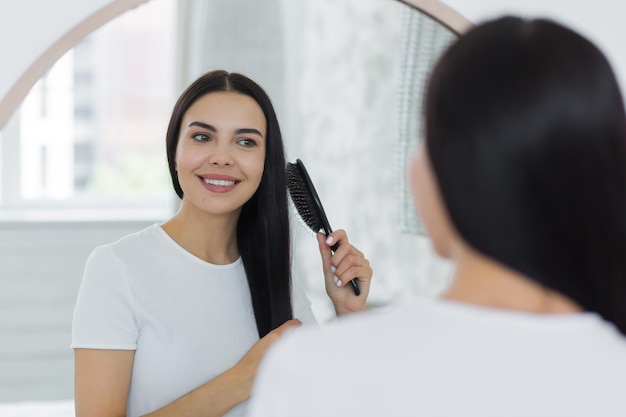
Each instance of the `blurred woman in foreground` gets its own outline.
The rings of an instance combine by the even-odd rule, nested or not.
[[[453,416],[626,416],[623,393],[626,382],[626,126],[622,96],[607,60],[595,46],[573,31],[551,21],[505,17],[479,25],[462,37],[445,53],[432,74],[426,99],[426,139],[413,162],[410,176],[418,209],[438,254],[454,261],[454,282],[441,299],[425,300],[384,313],[364,314],[323,329],[296,332],[272,348],[262,365],[252,397],[251,416]],[[352,351],[349,360],[336,352]]]

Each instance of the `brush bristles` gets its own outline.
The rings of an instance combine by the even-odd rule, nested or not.
[[[287,183],[290,196],[298,215],[305,224],[315,233],[323,231],[324,227],[321,215],[303,176],[295,163],[287,163]]]

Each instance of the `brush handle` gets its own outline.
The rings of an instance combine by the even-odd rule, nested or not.
[[[327,237],[332,231],[332,230],[318,195],[305,167],[303,163],[300,159],[296,159],[295,166],[301,177],[304,187],[313,200],[314,210],[317,209],[321,222],[321,228],[311,226],[315,233],[322,231]],[[359,296],[361,292],[356,279],[352,279],[350,283],[356,296]],[[339,245],[338,242],[330,248],[334,252],[338,249]]]
[[[349,281],[351,285],[355,295],[358,296],[360,295],[360,289],[356,278]],[[331,249],[334,253],[339,248],[339,244],[337,243],[331,247]]]
[[[359,296],[360,294],[360,289],[356,280],[357,279],[354,279],[350,281],[350,283],[352,286],[354,292],[356,296]]]

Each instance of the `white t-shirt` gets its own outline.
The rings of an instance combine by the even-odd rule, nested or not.
[[[95,248],[87,262],[74,313],[72,333],[72,348],[135,350],[127,413],[128,417],[135,417],[159,409],[200,386],[236,364],[259,338],[242,259],[228,265],[214,265],[197,258],[175,243],[160,225],[156,224],[137,233],[125,237],[114,243]],[[294,279],[292,293],[294,316],[306,323],[315,322],[308,300]],[[245,401],[226,414],[230,417],[244,415],[246,406]]]
[[[249,405],[248,417],[317,417],[373,416],[553,417],[626,417],[626,339],[611,325],[592,313],[564,315],[540,315],[496,310],[442,300],[424,300],[387,312],[373,312],[351,317],[318,329],[297,329],[273,346],[262,362]]]

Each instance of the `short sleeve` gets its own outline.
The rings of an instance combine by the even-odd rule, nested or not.
[[[292,302],[294,318],[298,318],[304,324],[318,324],[312,310],[310,301],[306,295],[301,283],[299,279],[295,278],[292,278]]]
[[[72,327],[72,348],[135,350],[137,346],[138,328],[133,308],[132,298],[125,266],[110,246],[103,246],[95,249],[88,258],[74,311]]]

